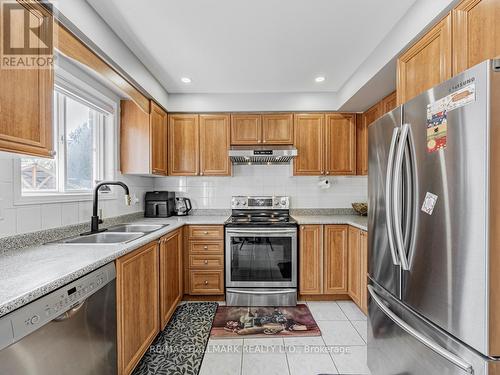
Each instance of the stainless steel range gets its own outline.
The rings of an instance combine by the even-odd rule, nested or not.
[[[232,215],[225,223],[226,244],[225,248],[226,276],[226,304],[232,306],[291,306],[296,305],[297,295],[297,223],[289,214],[289,197],[283,196],[262,196],[256,197],[236,196],[231,198]]]

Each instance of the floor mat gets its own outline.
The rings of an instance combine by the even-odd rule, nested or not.
[[[304,303],[299,305],[290,307],[247,307],[219,306],[214,320],[211,332],[211,338],[275,337],[291,337],[320,336],[321,332],[308,307]]]
[[[198,374],[203,358],[214,316],[217,309],[217,303],[211,302],[184,303],[178,307],[170,321],[162,332],[161,331],[136,368],[133,375],[194,375]]]

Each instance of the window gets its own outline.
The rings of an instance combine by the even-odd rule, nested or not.
[[[22,158],[21,163],[21,183],[23,196],[38,195],[75,193],[90,193],[96,181],[104,178],[104,126],[113,116],[74,93],[64,88],[56,86],[54,93],[54,141],[56,156],[53,160],[38,158]]]

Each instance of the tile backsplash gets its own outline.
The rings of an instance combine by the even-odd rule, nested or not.
[[[194,209],[230,209],[230,198],[234,195],[290,195],[292,208],[351,208],[351,202],[365,202],[367,198],[367,176],[350,176],[328,177],[330,188],[324,189],[319,186],[320,177],[293,177],[292,165],[239,165],[233,167],[233,177],[166,177],[154,179],[154,190],[166,190],[178,192],[180,196],[185,196],[191,198]]]
[[[233,166],[233,177],[171,177],[153,178],[134,176],[123,176],[117,172],[117,179],[123,181],[129,186],[132,195],[136,195],[139,201],[135,205],[125,206],[122,193],[117,187],[116,199],[104,199],[99,202],[105,218],[117,216],[143,210],[144,195],[146,191],[155,190],[177,191],[178,195],[191,198],[194,209],[229,209],[231,195],[290,195],[292,208],[350,208],[352,202],[362,202],[367,200],[367,178],[363,176],[328,177],[330,188],[322,189],[319,185],[320,177],[293,177],[292,165],[278,166],[244,166]],[[13,197],[15,157],[1,156],[0,161],[0,237],[82,223],[89,221],[92,209],[92,201],[15,205]]]
[[[13,183],[15,163],[15,157],[0,152],[0,237],[8,236],[86,222],[90,221],[92,210],[92,200],[72,202],[14,205],[14,189],[16,185]],[[135,195],[138,199],[137,203],[130,206],[126,206],[122,197],[123,193],[120,187],[116,188],[116,199],[101,199],[99,205],[105,218],[113,217],[143,210],[144,193],[153,189],[153,178],[133,176],[124,176],[116,171],[116,179],[123,181],[128,185],[131,191],[131,195]]]

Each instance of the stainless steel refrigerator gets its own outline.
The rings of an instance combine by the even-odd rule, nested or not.
[[[500,60],[488,60],[437,86],[384,116],[369,126],[369,288],[368,365],[373,375],[470,374],[500,374],[500,317]]]

